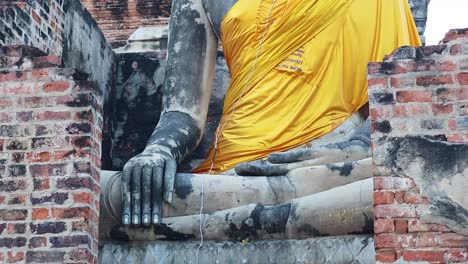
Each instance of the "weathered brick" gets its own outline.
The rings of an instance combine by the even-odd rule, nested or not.
[[[90,133],[91,131],[91,124],[89,123],[72,123],[65,129],[67,130],[69,134],[83,134]]]
[[[49,219],[50,217],[49,213],[49,209],[45,208],[33,208],[32,211],[32,220],[38,220]]]
[[[375,235],[375,245],[377,249],[384,248],[403,248],[414,247],[416,242],[416,236],[411,234],[377,234],[379,235]]]
[[[24,237],[16,237],[14,238],[0,238],[0,248],[7,248],[22,247],[26,245],[26,243],[27,239]]]
[[[396,94],[396,98],[397,102],[401,103],[416,102],[432,102],[432,91],[420,90],[413,90],[409,91],[397,91]]]
[[[14,181],[0,181],[0,192],[13,192],[21,190],[25,190],[28,186],[27,182],[23,180],[16,180]]]
[[[458,77],[456,77],[459,83],[459,84],[464,85],[468,85],[468,72],[463,72],[465,73],[461,73],[456,76]]]
[[[26,231],[26,224],[22,223],[9,223],[7,226],[7,233],[10,234],[24,234]]]
[[[24,165],[10,165],[12,166],[8,166],[8,169],[10,177],[19,177],[26,176],[26,166]]]
[[[393,262],[397,260],[397,258],[396,251],[393,249],[386,249],[382,250],[382,249],[376,251],[376,261],[387,263],[388,262]]]
[[[34,205],[48,203],[59,204],[61,205],[65,203],[66,200],[67,202],[68,197],[68,193],[63,193],[55,192],[55,193],[48,195],[43,195],[39,197],[37,197],[31,196],[30,199],[32,204]]]
[[[8,205],[26,205],[26,196],[22,194],[17,194],[10,196],[10,199],[8,201]]]
[[[375,205],[388,204],[393,204],[394,202],[394,193],[392,192],[374,192],[374,203]]]
[[[91,178],[89,177],[72,177],[70,178],[62,178],[57,180],[57,185],[56,183],[57,188],[62,189],[69,189],[73,190],[78,189],[88,189],[92,190],[93,183]]]
[[[85,235],[73,235],[75,236],[71,236],[51,237],[49,239],[50,244],[51,242],[51,247],[54,248],[74,247],[82,245],[86,245],[90,244],[89,237]]]
[[[392,219],[377,219],[375,220],[374,221],[374,232],[375,234],[386,233],[393,233],[394,231],[394,220]]]
[[[68,81],[59,81],[57,82],[50,82],[43,85],[43,91],[47,93],[52,92],[63,92],[67,91],[70,87],[70,82]]]
[[[468,248],[468,236],[460,235],[462,234],[450,233],[443,233],[445,234],[441,234],[438,236],[439,244],[442,247],[465,248]]]
[[[49,152],[43,151],[45,152],[28,152],[26,156],[28,163],[36,163],[47,162],[51,160],[51,155]]]
[[[417,237],[416,246],[416,247],[420,248],[429,247],[436,247],[438,243],[437,240],[437,233],[419,233]]]
[[[468,260],[468,249],[450,249],[446,251],[447,260],[449,263],[452,262],[467,262]]]
[[[30,122],[32,120],[33,116],[33,112],[31,111],[21,111],[16,113],[16,119],[21,122]]]
[[[430,249],[432,250],[404,250],[403,255],[403,259],[406,261],[427,261],[431,262],[444,263],[444,251]]]
[[[38,235],[45,234],[55,234],[64,232],[67,228],[65,222],[44,222],[42,223],[30,223],[30,229],[33,234],[40,234]]]
[[[47,238],[45,237],[33,237],[29,239],[28,247],[31,249],[35,248],[46,247],[47,245]]]
[[[91,211],[89,207],[74,207],[70,208],[52,208],[52,216],[55,218],[61,219],[70,218],[80,218],[85,217],[89,218],[91,214]]]
[[[56,121],[65,120],[69,120],[71,117],[71,113],[68,111],[46,111],[44,112],[35,113],[34,116],[34,120],[39,121],[49,121],[58,120]]]
[[[39,68],[54,67],[59,66],[63,63],[62,62],[61,58],[57,56],[50,55],[48,56],[33,57],[33,64],[35,68]]]
[[[394,221],[395,229],[395,233],[399,234],[403,234],[408,233],[408,222],[407,220],[397,219]]]
[[[435,91],[435,96],[437,100],[437,101],[441,102],[454,101],[461,101],[468,100],[468,89],[464,88],[451,88],[453,89],[445,88],[440,88]]]
[[[373,92],[369,93],[369,99],[371,103],[379,105],[390,105],[395,104],[395,99],[393,93],[377,92]]]
[[[35,164],[29,166],[29,170],[31,174],[32,177],[39,177],[58,176],[63,176],[67,175],[67,164],[51,164],[43,165]]]
[[[21,262],[23,261],[25,257],[25,253],[21,251],[17,252],[19,251],[12,252],[14,251],[8,251],[7,254],[7,262],[10,263],[14,263]]]
[[[41,191],[46,190],[50,188],[50,183],[49,179],[45,178],[47,179],[33,179],[33,185],[34,191]]]
[[[382,218],[412,218],[416,217],[416,209],[415,207],[411,205],[399,204],[394,204],[390,205],[379,205],[374,208],[374,215],[377,219]]]
[[[26,256],[26,262],[29,263],[34,263],[32,262],[41,263],[64,263],[64,258],[65,254],[64,252],[52,251],[27,251]]]

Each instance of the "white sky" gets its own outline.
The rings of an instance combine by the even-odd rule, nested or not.
[[[468,28],[468,0],[431,0],[429,5],[429,9],[427,25],[425,33],[426,39],[426,45],[436,45],[445,35],[449,29],[460,28]]]

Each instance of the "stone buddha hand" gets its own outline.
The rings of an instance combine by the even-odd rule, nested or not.
[[[182,203],[179,198],[174,202],[177,187],[176,176],[177,166],[192,153],[199,143],[204,130],[210,95],[211,82],[213,78],[218,38],[223,17],[236,1],[200,0],[174,0],[169,32],[168,57],[163,95],[162,109],[160,121],[149,140],[144,151],[131,159],[124,166],[122,177],[122,221],[124,225],[146,225],[162,223],[163,211],[178,212],[167,216],[181,215],[181,209],[170,209],[171,206],[175,208]],[[327,179],[327,173],[334,174],[336,170],[325,164],[361,160],[370,156],[369,120],[355,126],[356,130],[346,138],[326,144],[312,145],[312,147],[271,154],[266,161],[260,160],[238,164],[235,169],[238,175],[259,176],[270,176],[285,175],[289,172],[301,168],[321,165],[320,173]],[[358,179],[370,177],[369,163],[365,162],[367,175],[359,175]],[[244,204],[262,202],[251,199],[247,197]],[[227,209],[213,206],[213,211]],[[193,189],[199,188],[192,185]]]

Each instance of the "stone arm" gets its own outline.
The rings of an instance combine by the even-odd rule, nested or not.
[[[205,124],[214,69],[217,47],[217,39],[202,5],[201,0],[173,0],[172,13],[169,29],[168,57],[163,95],[162,110],[160,120],[143,152],[129,160],[124,166],[122,183],[123,209],[122,219],[124,224],[144,225],[161,223],[161,205],[163,199],[168,202],[172,200],[174,189],[174,181],[178,162],[182,162],[197,146],[201,138]]]
[[[266,160],[259,160],[241,163],[235,167],[236,174],[246,176],[272,176],[285,175],[292,170],[312,166],[323,165],[340,162],[355,161],[370,157],[371,146],[370,135],[370,119],[368,118],[357,129],[351,138],[342,142],[332,143],[321,146],[270,154]]]

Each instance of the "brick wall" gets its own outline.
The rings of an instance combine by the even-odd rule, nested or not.
[[[413,135],[426,135],[436,140],[458,143],[468,143],[468,30],[451,30],[440,45],[416,48],[406,47],[399,49],[385,59],[383,63],[369,63],[369,96],[371,109],[374,174],[375,243],[378,261],[388,263],[398,261],[410,262],[425,261],[431,263],[468,262],[468,237],[452,232],[447,226],[436,224],[429,224],[422,221],[422,215],[432,206],[431,197],[421,195],[423,189],[410,177],[404,177],[395,173],[395,160],[391,160],[392,150],[387,147],[392,141]]]
[[[17,1],[10,1],[0,0],[0,46],[5,45],[27,45],[37,47],[50,54],[60,55],[62,51],[62,38],[61,33],[64,26],[63,22],[64,20],[63,4],[64,0]]]
[[[99,205],[99,179],[101,142],[102,114],[100,93],[93,83],[87,80],[88,75],[79,71],[59,67],[62,63],[60,57],[48,56],[37,48],[18,46],[4,46],[0,53],[0,262],[11,263],[21,262],[92,263],[96,261],[97,252]]]
[[[83,4],[90,12],[99,25],[102,30],[113,47],[119,47],[125,45],[126,41],[135,30],[142,26],[149,26],[164,25],[168,24],[171,8],[172,0],[109,0],[105,1],[87,0],[81,0]]]

